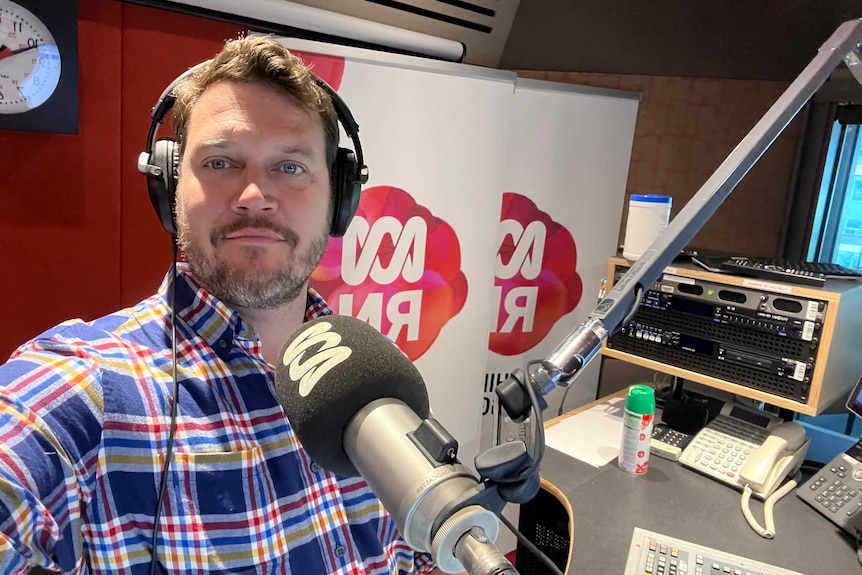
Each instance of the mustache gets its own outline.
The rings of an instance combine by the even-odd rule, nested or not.
[[[213,230],[210,236],[211,243],[215,246],[221,242],[229,235],[244,229],[262,229],[272,231],[278,235],[292,247],[296,247],[299,242],[299,235],[289,227],[276,224],[264,217],[252,217],[250,218],[243,218],[217,228]]]

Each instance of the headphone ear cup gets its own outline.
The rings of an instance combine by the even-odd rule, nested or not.
[[[150,200],[165,231],[174,236],[177,234],[175,219],[175,197],[178,177],[179,157],[179,146],[174,140],[166,138],[157,140],[154,144],[150,159],[150,165],[156,168],[156,175],[147,174],[147,183]]]
[[[330,174],[332,191],[332,219],[330,231],[330,236],[339,237],[343,236],[358,207],[361,191],[361,185],[360,168],[352,150],[345,148],[338,148],[336,158]]]

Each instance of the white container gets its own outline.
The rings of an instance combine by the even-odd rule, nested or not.
[[[623,256],[629,260],[637,260],[660,235],[667,226],[670,218],[672,200],[671,196],[651,195],[630,195],[629,205],[623,250]]]

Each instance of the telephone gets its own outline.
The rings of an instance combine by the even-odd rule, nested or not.
[[[786,422],[774,415],[728,402],[713,420],[698,432],[680,456],[680,463],[741,490],[748,484],[753,495],[760,499],[765,499],[779,487],[785,478],[795,473],[801,466],[810,441],[805,435],[804,428],[795,422]]]
[[[796,495],[839,527],[855,537],[862,529],[862,439],[844,452],[840,453],[798,488]]]
[[[783,420],[776,416],[728,402],[722,408],[721,412],[699,432],[680,456],[680,463],[742,490],[740,505],[744,517],[753,530],[762,537],[770,539],[775,536],[773,505],[797,485],[795,478],[784,481],[797,473],[804,460],[810,441],[805,435],[804,428],[797,423]],[[754,517],[750,508],[751,495],[764,501],[763,510],[765,525],[761,526]]]

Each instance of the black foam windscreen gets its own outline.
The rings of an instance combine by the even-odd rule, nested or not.
[[[275,384],[277,397],[298,438],[313,460],[326,469],[343,476],[359,476],[358,472],[343,449],[344,430],[358,411],[375,400],[389,398],[403,401],[422,419],[429,417],[430,410],[427,390],[421,375],[412,363],[394,344],[366,322],[348,316],[330,315],[307,322],[293,334],[282,350],[277,367]]]

